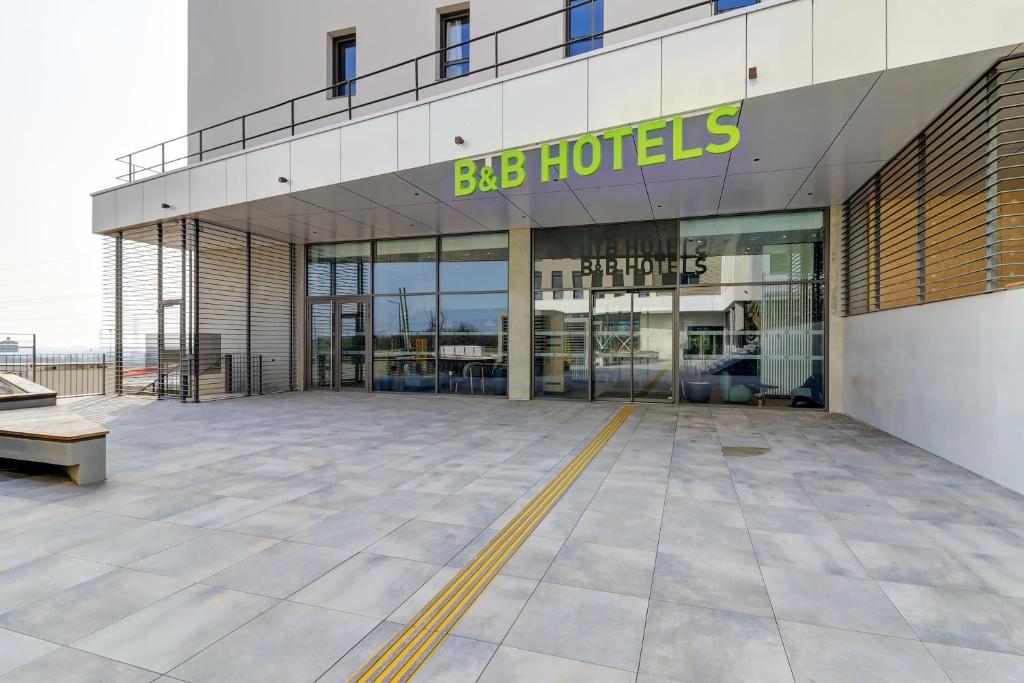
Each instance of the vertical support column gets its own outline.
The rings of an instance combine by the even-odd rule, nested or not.
[[[532,373],[532,308],[533,302],[532,279],[532,259],[531,228],[519,228],[509,230],[509,328],[508,351],[508,397],[512,400],[526,400],[531,398]]]
[[[200,376],[202,371],[200,357],[201,353],[200,338],[199,284],[200,274],[200,231],[198,219],[193,219],[193,257],[192,280],[192,310],[193,314],[192,335],[192,376],[191,387],[193,402],[198,403],[200,399],[199,394],[199,388]]]
[[[114,391],[116,395],[123,395],[123,231],[118,233],[115,239],[115,312],[114,347]]]
[[[306,313],[307,309],[305,300],[306,284],[305,247],[295,243],[291,247],[291,285],[290,333],[289,350],[291,362],[289,367],[290,389],[304,391],[306,387],[306,367],[307,329]]]
[[[843,206],[832,206],[829,215],[827,276],[828,308],[827,333],[827,361],[826,370],[827,404],[829,412],[843,413],[844,353],[843,284],[841,275],[843,266],[843,254],[847,253],[845,249],[843,231]]]
[[[183,218],[180,222],[180,243],[181,255],[180,259],[181,273],[181,289],[179,303],[179,357],[178,372],[179,394],[181,402],[187,402],[188,392],[186,365],[189,356],[187,352],[187,320],[186,316],[188,276],[187,265],[188,254],[187,233],[187,222]]]
[[[163,399],[166,387],[166,379],[164,359],[165,339],[165,334],[163,308],[164,299],[163,292],[163,248],[164,236],[163,223],[157,223],[157,285],[156,289],[157,309],[157,356],[156,360],[157,370],[157,379],[156,390],[158,399]]]
[[[251,337],[252,315],[252,260],[251,233],[246,232],[246,237],[246,396],[252,396],[252,377],[253,373],[252,358],[252,344]]]

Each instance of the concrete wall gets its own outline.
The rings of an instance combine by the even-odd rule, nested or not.
[[[847,414],[895,435],[1018,492],[1024,493],[1024,402],[1021,398],[1024,359],[1019,342],[1024,335],[1024,289],[849,317],[844,320],[844,407]]]

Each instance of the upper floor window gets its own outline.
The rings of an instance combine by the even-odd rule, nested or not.
[[[441,78],[451,78],[465,74],[469,71],[470,47],[468,43],[470,36],[470,15],[468,9],[441,15]]]
[[[567,0],[567,7],[571,8],[566,12],[566,56],[575,56],[599,48],[603,46],[603,36],[597,34],[603,33],[603,6],[604,0]]]
[[[333,93],[335,97],[343,97],[356,94],[356,83],[346,83],[356,77],[356,35],[353,33],[333,38],[333,81],[336,85]]]
[[[756,4],[761,0],[717,0],[715,4],[716,13],[720,13]]]

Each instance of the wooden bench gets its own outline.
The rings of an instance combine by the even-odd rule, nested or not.
[[[108,431],[72,412],[56,406],[0,411],[0,458],[23,461],[48,463],[62,466],[73,481],[79,485],[99,482],[106,479],[106,460],[105,441]]]

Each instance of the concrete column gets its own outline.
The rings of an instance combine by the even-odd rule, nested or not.
[[[843,206],[833,206],[830,211],[829,232],[828,277],[828,359],[828,402],[829,412],[844,413],[843,399],[844,367],[844,319],[842,315],[843,291],[842,283],[843,249],[842,222]]]
[[[294,291],[295,323],[293,346],[295,353],[295,388],[299,391],[305,390],[307,336],[306,277],[305,248],[303,244],[297,244],[291,246],[295,253],[295,276]]]
[[[509,289],[508,392],[509,400],[528,400],[531,396],[532,370],[532,272],[531,231],[528,227],[509,230]]]

